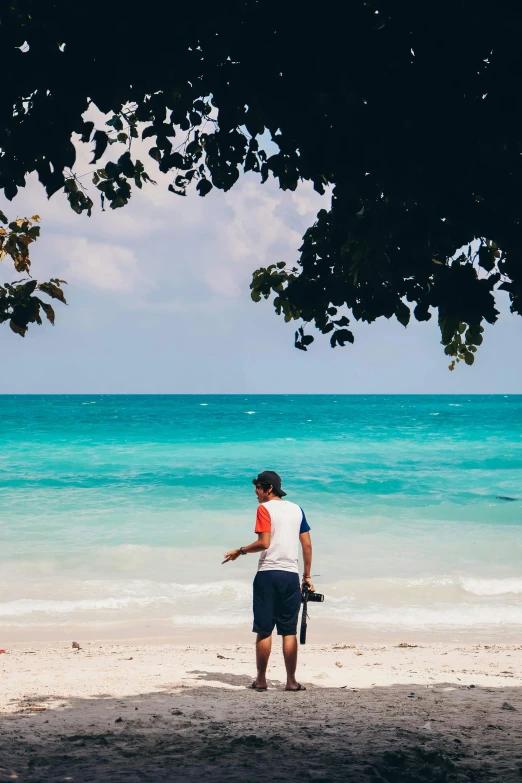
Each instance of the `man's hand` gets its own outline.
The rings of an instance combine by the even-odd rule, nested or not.
[[[234,549],[227,552],[224,556],[224,561],[222,561],[222,564],[227,563],[227,562],[236,560],[240,555],[240,553],[239,549]]]
[[[270,532],[262,532],[258,534],[258,540],[255,542],[241,548],[242,552],[238,549],[231,550],[224,555],[225,558],[222,564],[235,560],[242,554],[262,552],[270,547]]]
[[[314,592],[315,592],[315,588],[313,583],[311,579],[311,577],[303,577],[302,584],[304,587],[305,583],[308,587],[309,591]]]

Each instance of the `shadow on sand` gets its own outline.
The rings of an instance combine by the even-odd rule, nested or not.
[[[207,672],[199,670],[191,670],[186,673],[197,676],[194,677],[199,681],[218,683],[251,689],[253,679],[251,676],[230,674],[231,673],[211,672]],[[281,681],[266,678],[269,688],[282,688],[285,684]]]
[[[35,701],[28,699],[13,704],[14,712],[0,716],[0,780],[27,783],[70,781],[74,783],[160,781],[208,781],[212,783],[320,781],[384,781],[388,783],[464,783],[468,781],[522,781],[522,732],[518,716],[522,710],[522,688],[478,688],[441,683],[430,686],[392,686],[360,690],[309,686],[305,693],[291,694],[283,692],[283,683],[272,681],[270,690],[260,693],[249,690],[251,679],[238,674],[192,671],[193,678],[206,684],[166,688],[159,692],[117,699],[102,694],[90,699],[63,699],[58,695]]]

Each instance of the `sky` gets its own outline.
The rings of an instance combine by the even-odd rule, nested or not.
[[[295,262],[303,234],[320,208],[329,208],[329,195],[319,196],[308,183],[302,183],[294,193],[281,191],[273,179],[261,186],[258,174],[248,173],[227,193],[214,190],[203,199],[193,189],[185,199],[166,190],[173,177],[155,174],[156,164],[146,155],[150,139],[138,155],[158,184],[134,190],[130,203],[123,209],[101,211],[94,187],[89,191],[96,205],[91,218],[73,213],[61,192],[49,199],[35,177],[29,178],[27,187],[10,203],[0,196],[0,207],[10,219],[40,214],[42,237],[31,247],[33,277],[42,281],[52,276],[67,280],[67,306],[55,303],[56,325],[31,326],[23,340],[5,325],[0,329],[0,347],[4,370],[0,377],[0,394],[150,393],[175,394],[333,393],[338,394],[521,393],[522,365],[518,358],[522,329],[522,318],[510,314],[506,296],[501,301],[501,316],[495,328],[487,328],[473,368],[461,364],[450,373],[435,320],[412,324],[406,329],[394,320],[381,319],[371,326],[352,321],[356,344],[330,349],[328,337],[319,334],[307,353],[294,349],[295,322],[288,324],[275,315],[271,302],[252,303],[249,288],[253,270],[277,261]],[[89,147],[79,144],[76,174],[92,171]],[[12,263],[1,261],[3,282],[16,279]]]

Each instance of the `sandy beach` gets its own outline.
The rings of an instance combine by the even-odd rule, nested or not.
[[[391,783],[422,781],[519,781],[522,774],[522,700],[522,645],[418,644],[411,639],[401,644],[326,644],[301,647],[299,677],[308,690],[304,693],[284,693],[284,665],[279,649],[274,650],[269,673],[270,689],[265,693],[248,691],[253,673],[253,645],[175,645],[132,643],[82,642],[82,650],[74,650],[69,642],[12,644],[0,658],[0,780],[37,781],[179,781],[184,780],[243,781],[294,780],[317,781],[387,781]]]

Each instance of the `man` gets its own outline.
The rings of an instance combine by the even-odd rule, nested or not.
[[[295,678],[297,659],[297,625],[301,599],[298,564],[298,544],[300,540],[303,554],[303,580],[313,592],[314,588],[311,579],[312,547],[309,527],[303,510],[296,504],[283,500],[287,493],[282,490],[280,476],[272,471],[263,471],[253,481],[256,495],[259,503],[255,528],[258,538],[257,542],[226,552],[223,563],[235,560],[241,555],[260,552],[258,569],[253,586],[253,607],[254,617],[253,632],[257,633],[256,648],[257,675],[251,687],[259,691],[267,690],[266,672],[272,645],[272,633],[275,626],[283,639],[283,653],[287,675],[286,691],[306,690]]]

